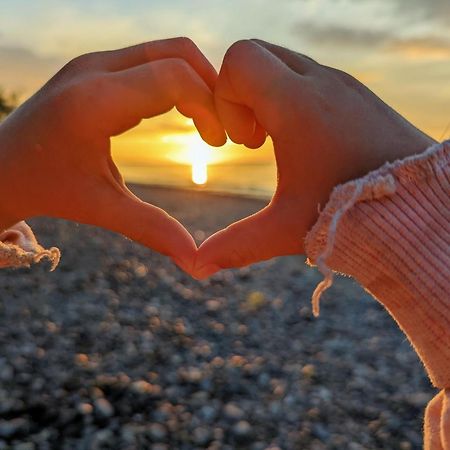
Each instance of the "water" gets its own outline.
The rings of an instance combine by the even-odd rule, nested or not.
[[[272,164],[246,164],[233,165],[217,164],[208,166],[208,182],[200,188],[206,191],[228,193],[242,195],[255,198],[270,199],[276,187],[276,167]],[[170,165],[146,166],[121,166],[120,168],[126,181],[133,183],[174,187],[199,189],[199,187],[193,184],[191,180],[191,166],[172,164]]]

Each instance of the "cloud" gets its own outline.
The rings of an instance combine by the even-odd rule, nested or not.
[[[387,46],[387,50],[398,53],[409,59],[434,60],[450,60],[450,40],[435,36],[425,36],[413,38],[392,40]]]
[[[443,23],[450,23],[450,2],[447,0],[392,0],[397,13],[400,13],[404,15],[409,16],[418,20],[430,20]],[[385,0],[377,0],[381,2]]]
[[[396,54],[409,59],[434,60],[442,60],[450,58],[450,39],[439,35],[422,34],[422,35],[401,36],[397,31],[390,30],[353,28],[347,26],[335,25],[329,25],[309,23],[299,23],[294,26],[293,32],[297,35],[320,47],[347,49],[351,50],[378,49],[387,54]]]
[[[317,45],[333,46],[340,47],[350,46],[355,47],[361,47],[382,45],[387,41],[393,38],[392,32],[384,30],[376,30],[352,28],[346,26],[318,24],[314,23],[301,22],[294,25],[293,30],[294,34],[300,36]]]

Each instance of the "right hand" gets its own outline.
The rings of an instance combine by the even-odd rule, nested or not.
[[[225,56],[215,91],[217,111],[229,137],[235,142],[255,149],[264,143],[267,132],[273,140],[278,172],[278,185],[271,203],[259,213],[244,219],[215,234],[202,244],[198,252],[194,273],[197,278],[204,278],[223,268],[239,267],[277,256],[303,253],[305,235],[318,218],[319,208],[325,205],[334,186],[361,176],[383,164],[424,150],[435,142],[411,124],[382,101],[367,88],[348,74],[320,64],[306,56],[260,40],[239,41],[230,48]]]

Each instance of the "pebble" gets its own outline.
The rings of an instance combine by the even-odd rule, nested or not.
[[[133,382],[130,387],[132,391],[141,394],[149,394],[153,392],[153,388],[151,384],[148,382],[144,380],[139,380]]]
[[[159,442],[164,441],[167,437],[167,429],[162,425],[158,423],[154,423],[150,425],[149,432],[150,436],[153,441]]]
[[[30,442],[21,442],[23,443],[18,443],[14,445],[14,450],[34,450],[36,449],[36,445],[34,443]]]
[[[240,420],[232,427],[232,431],[235,437],[238,441],[247,441],[252,435],[252,427],[249,422],[248,422],[244,420]]]
[[[244,411],[237,405],[234,403],[227,403],[224,407],[224,413],[227,418],[231,420],[238,420],[242,419],[245,415]]]
[[[435,394],[420,363],[391,318],[352,281],[338,279],[322,305],[322,317],[314,320],[308,300],[321,275],[304,265],[303,257],[279,258],[239,270],[226,270],[206,281],[194,281],[164,257],[115,234],[97,228],[42,218],[30,221],[38,236],[47,245],[61,245],[63,256],[60,267],[51,275],[40,265],[15,272],[0,269],[0,450],[37,450],[89,448],[102,450],[107,448],[165,450],[229,450],[332,449],[366,450],[378,448],[421,449],[421,423],[425,405]],[[185,202],[176,202],[179,214],[175,214],[191,229],[203,229],[206,236],[232,218],[219,197],[205,209],[200,196],[193,200],[189,192]],[[233,200],[233,212],[239,202]],[[215,216],[220,204],[220,218]]]
[[[90,403],[82,403],[77,406],[77,410],[78,410],[80,414],[84,415],[88,415],[92,414],[94,408],[93,407]]]
[[[0,438],[10,438],[16,435],[25,433],[29,427],[29,423],[26,419],[22,418],[17,418],[9,420],[0,420]]]
[[[95,410],[101,417],[108,418],[112,417],[114,413],[114,409],[110,402],[107,400],[103,398],[98,398],[100,399],[95,400],[94,404]]]
[[[195,444],[203,446],[207,444],[212,438],[212,434],[210,429],[205,427],[198,427],[194,429],[193,436],[193,441]]]

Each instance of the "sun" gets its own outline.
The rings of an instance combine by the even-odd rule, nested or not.
[[[186,164],[191,166],[191,179],[194,184],[199,185],[205,185],[208,180],[208,164],[213,163],[218,159],[219,153],[205,142],[201,138],[198,133],[193,133],[186,135],[174,136],[170,137],[170,141],[176,143],[177,149],[168,157],[173,161],[182,164]]]
[[[197,185],[205,185],[208,180],[208,162],[210,162],[210,156],[211,148],[198,136],[193,136],[191,142],[189,142],[188,150],[190,163],[192,168],[192,182]]]
[[[205,185],[208,179],[208,167],[206,162],[199,160],[197,160],[192,162],[192,181],[193,183],[199,185]]]
[[[231,153],[226,154],[222,151],[209,145],[201,138],[197,131],[190,133],[183,133],[165,136],[163,137],[162,142],[170,147],[166,152],[166,158],[174,163],[191,166],[191,180],[193,184],[202,186],[208,183],[208,169],[209,165],[224,163],[231,159]]]

